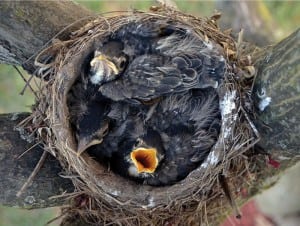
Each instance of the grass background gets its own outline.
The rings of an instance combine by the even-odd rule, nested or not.
[[[24,82],[12,66],[0,64],[0,113],[17,112],[30,111],[30,107],[34,101],[34,97],[27,88],[24,95],[19,95],[24,86]],[[267,8],[275,24],[274,33],[269,35],[275,37],[277,41],[285,37],[299,27],[300,15],[300,2],[296,1],[263,1],[263,3]],[[0,226],[41,226],[59,214],[58,208],[52,208],[36,210],[25,210],[0,206]],[[153,1],[123,1],[112,0],[108,1],[76,1],[80,4],[96,12],[102,12],[133,9],[140,9],[147,10],[149,6],[153,5]],[[208,16],[212,14],[214,10],[214,1],[175,1],[181,10],[198,16]],[[57,225],[59,224],[54,222],[50,225]],[[28,78],[28,75],[23,71],[24,75]]]

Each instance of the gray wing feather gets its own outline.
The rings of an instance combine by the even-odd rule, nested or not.
[[[138,57],[133,61],[124,75],[115,81],[103,84],[100,88],[102,94],[114,100],[121,100],[125,98],[135,98],[143,100],[148,100],[173,92],[180,92],[189,88],[196,86],[197,82],[197,72],[191,68],[186,68],[180,69],[180,67],[172,62],[168,57],[162,56],[144,55],[139,57]]]
[[[136,56],[130,63],[128,67],[122,75],[117,80],[103,84],[100,90],[103,95],[114,100],[135,99],[146,101],[168,94],[182,92],[195,88],[217,87],[219,81],[223,78],[225,71],[225,64],[224,59],[217,49],[213,48],[191,35],[184,36],[177,34],[173,34],[156,41],[156,45],[151,53]]]

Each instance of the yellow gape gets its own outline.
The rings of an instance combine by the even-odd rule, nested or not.
[[[136,167],[138,171],[138,173],[144,173],[142,172],[149,173],[154,173],[158,164],[157,154],[157,150],[155,149],[154,149],[139,148],[132,151],[130,157]]]

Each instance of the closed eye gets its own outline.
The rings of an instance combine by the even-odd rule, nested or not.
[[[127,58],[125,56],[121,56],[118,60],[118,65],[120,70],[124,70],[126,68],[127,64]]]

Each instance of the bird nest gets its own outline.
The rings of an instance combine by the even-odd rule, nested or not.
[[[45,79],[45,84],[39,89],[39,96],[31,117],[31,122],[39,129],[37,135],[39,139],[43,141],[47,150],[58,159],[65,170],[67,178],[71,178],[76,189],[72,195],[74,202],[69,211],[75,211],[89,220],[103,224],[112,223],[123,225],[169,225],[182,224],[186,225],[205,221],[217,215],[215,210],[224,205],[224,192],[219,182],[220,174],[230,176],[230,181],[236,182],[237,178],[245,164],[244,153],[255,145],[258,139],[258,135],[255,128],[249,119],[252,111],[251,92],[253,69],[251,59],[240,45],[228,34],[220,30],[217,25],[218,15],[204,19],[192,16],[170,9],[154,7],[148,12],[135,11],[119,13],[118,15],[109,14],[98,17],[77,31],[73,33],[70,39],[65,41],[53,40],[52,44],[38,55],[35,62],[40,76]],[[70,115],[68,104],[68,96],[71,89],[82,73],[82,68],[87,59],[106,38],[119,29],[130,22],[168,24],[194,34],[200,40],[223,56],[226,64],[226,71],[221,83],[214,86],[219,98],[219,106],[222,120],[218,139],[203,162],[183,179],[174,184],[167,186],[151,186],[137,183],[108,170],[107,166],[98,162],[87,152],[77,154],[77,143],[74,133],[74,129],[69,123]]]

